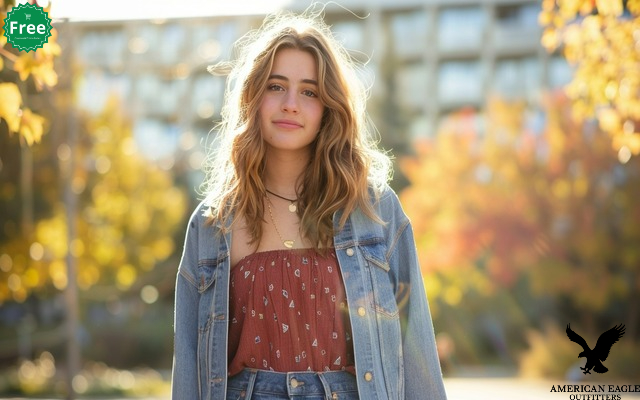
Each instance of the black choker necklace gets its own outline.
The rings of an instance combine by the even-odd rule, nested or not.
[[[293,213],[297,211],[297,207],[295,203],[296,203],[298,199],[291,199],[284,197],[272,192],[269,190],[265,188],[266,192],[274,196],[279,198],[290,202],[291,203],[288,207],[289,211]]]

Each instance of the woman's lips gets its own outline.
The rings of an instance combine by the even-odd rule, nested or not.
[[[296,129],[302,127],[302,124],[299,123],[295,121],[286,119],[278,119],[273,121],[273,123],[279,127],[287,129]]]

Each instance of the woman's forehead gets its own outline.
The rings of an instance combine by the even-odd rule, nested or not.
[[[317,67],[316,60],[310,52],[292,48],[285,48],[277,51],[275,55],[273,64],[270,72],[270,76],[276,76],[290,80],[301,80],[316,81],[307,83],[317,83]]]

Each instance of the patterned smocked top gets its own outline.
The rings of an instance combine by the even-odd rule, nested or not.
[[[243,258],[231,271],[230,290],[230,310],[228,368],[231,377],[245,368],[253,368],[283,372],[344,370],[355,372],[352,340],[344,285],[334,249],[328,250],[325,257],[311,249],[284,249],[254,253]]]

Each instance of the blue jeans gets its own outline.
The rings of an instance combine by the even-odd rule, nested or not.
[[[226,400],[294,400],[359,400],[356,378],[352,373],[341,371],[317,372],[293,372],[285,373],[251,369],[244,369],[242,372],[228,379]]]

